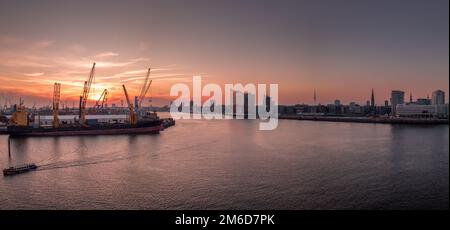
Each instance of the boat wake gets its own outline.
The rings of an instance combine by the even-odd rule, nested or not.
[[[136,154],[124,155],[124,151],[115,151],[113,152],[108,152],[84,158],[85,159],[76,159],[62,160],[51,162],[60,156],[53,156],[47,159],[43,160],[38,163],[38,167],[35,171],[41,171],[58,169],[84,166],[100,164],[126,160],[143,156],[150,154],[147,152]],[[210,141],[206,143],[198,143],[180,148],[173,149],[168,151],[160,152],[157,154],[167,154],[179,151],[188,149],[195,148],[213,143],[218,141]],[[61,156],[69,156],[81,151],[84,148],[88,148],[85,146],[83,146],[67,154]]]

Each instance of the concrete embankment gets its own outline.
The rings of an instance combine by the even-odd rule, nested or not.
[[[281,119],[302,120],[319,121],[342,122],[372,123],[396,124],[407,124],[426,125],[449,124],[449,119],[441,119],[407,118],[398,118],[376,117],[342,117],[320,116],[306,116],[286,115],[282,115],[278,117]]]

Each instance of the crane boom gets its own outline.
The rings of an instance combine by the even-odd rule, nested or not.
[[[54,86],[53,103],[53,127],[55,127],[55,128],[59,127],[59,111],[60,93],[60,83],[55,83]]]
[[[137,123],[136,114],[134,110],[134,107],[129,98],[128,93],[124,84],[123,86],[122,84],[124,92],[127,102],[129,110],[129,120],[130,124],[135,124]]]
[[[106,104],[108,99],[108,95],[109,93],[105,88],[105,96],[104,94],[101,106],[102,108],[107,106],[107,104]]]
[[[80,104],[80,123],[84,125],[86,121],[85,117],[86,115],[86,107],[87,101],[89,94],[92,82],[94,77],[95,69],[95,65],[96,63],[94,62],[87,81],[84,82],[83,93]]]
[[[152,81],[151,79],[147,86],[144,92],[143,96],[139,101],[139,107],[141,107],[141,105],[143,101],[143,100],[145,97],[145,96],[149,90],[149,89],[151,85]]]
[[[93,107],[98,108],[103,108],[105,103],[107,100],[108,93],[109,93],[107,89],[104,89],[104,90],[99,98],[96,102],[95,106]],[[100,106],[100,101],[102,101],[101,105]]]
[[[148,68],[148,71],[146,77],[139,96],[138,98],[138,102],[136,106],[136,108],[140,108],[143,100],[145,97],[146,93],[147,93],[152,81],[151,80],[149,81],[150,76],[151,68]]]
[[[147,82],[148,84],[150,74],[151,68],[148,68],[147,74],[146,75],[145,80],[143,85],[139,96],[139,100],[141,100],[144,96],[145,98],[145,91],[147,87]]]

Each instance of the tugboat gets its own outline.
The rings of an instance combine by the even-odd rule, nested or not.
[[[37,168],[37,165],[33,163],[29,163],[31,164],[27,164],[16,166],[12,166],[3,170],[3,175],[5,176],[9,176],[23,173],[28,172]]]
[[[38,166],[34,163],[28,163],[30,164],[25,164],[16,166],[12,166],[8,168],[3,169],[3,175],[5,176],[9,176],[23,173],[31,171],[37,169]],[[11,156],[10,139],[8,136],[8,155]]]

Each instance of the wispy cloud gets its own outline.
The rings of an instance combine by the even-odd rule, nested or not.
[[[42,72],[38,72],[36,73],[25,73],[24,76],[35,77],[41,76],[45,74]]]
[[[30,67],[41,68],[45,68],[52,67],[52,65],[50,65],[42,63],[35,61],[29,60],[23,59],[25,60],[11,59],[9,60],[4,60],[0,65],[2,65],[10,67]]]
[[[104,52],[94,55],[94,58],[98,58],[111,57],[119,56],[119,54],[114,52]]]
[[[17,43],[23,41],[23,39],[21,38],[5,35],[0,35],[0,44],[9,44],[7,45]]]
[[[139,62],[145,61],[149,61],[148,60],[147,58],[136,58],[126,61],[96,61],[96,67],[101,67],[105,68],[114,67],[123,67],[133,65]],[[92,60],[88,60],[84,61],[71,61],[64,64],[85,68],[93,67],[92,66]]]
[[[44,41],[39,41],[31,43],[30,42],[30,47],[34,49],[41,49],[46,48],[54,44],[55,42],[56,41],[48,40],[42,40]]]
[[[87,48],[79,44],[71,44],[73,45],[69,45],[66,49],[71,52],[78,53],[83,53],[87,51]]]

